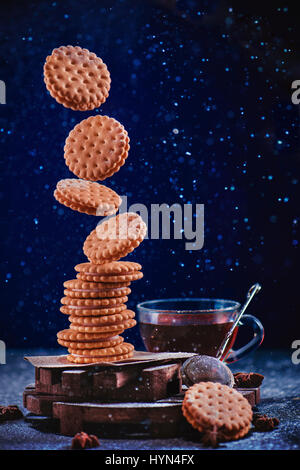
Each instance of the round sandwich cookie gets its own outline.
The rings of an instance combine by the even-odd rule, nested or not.
[[[112,261],[116,261],[130,253],[142,242],[146,235],[147,230],[147,226],[139,215],[134,213],[123,213],[106,220],[98,225],[96,229],[93,230],[84,242],[83,251],[91,263],[96,264],[104,264]]]
[[[100,264],[94,264],[89,262],[77,264],[74,269],[80,273],[88,274],[98,276],[96,275],[101,275],[105,276],[130,274],[133,272],[139,271],[143,268],[139,263],[135,262],[125,261],[111,261],[113,262],[108,262],[104,264],[98,265]]]
[[[101,283],[102,286],[105,285],[113,286],[114,284],[120,286],[120,284],[129,284],[133,281],[141,279],[143,277],[143,273],[139,271],[135,272],[133,272],[129,274],[119,275],[114,275],[110,276],[106,275],[101,276],[101,275],[96,276],[94,275],[88,275],[80,273],[79,272],[76,276],[78,279],[90,282],[97,282]]]
[[[78,298],[114,298],[127,296],[131,293],[131,289],[128,287],[101,288],[98,283],[88,282],[83,281],[78,279],[74,279],[76,280],[65,281],[63,286],[67,288],[64,292],[66,296]]]
[[[134,350],[134,346],[132,344],[123,342],[122,344],[112,347],[101,348],[95,349],[78,350],[76,349],[74,350],[70,348],[69,349],[70,354],[81,357],[105,357],[122,355],[127,354],[132,351]]]
[[[129,140],[128,133],[120,123],[116,120],[107,116],[98,115],[92,116],[82,121],[74,127],[69,134],[65,142],[64,151],[65,162],[69,169],[79,178],[90,181],[104,180],[118,171],[123,166],[128,155],[129,147]]]
[[[103,308],[101,307],[108,308],[115,307],[124,304],[123,299],[128,299],[125,295],[124,297],[106,298],[100,298],[92,299],[86,298],[64,297],[60,300],[62,304],[68,306],[72,306],[88,308],[94,309]]]
[[[126,329],[128,329],[133,327],[136,325],[136,321],[134,319],[130,319],[120,323],[116,323],[112,325],[92,326],[88,326],[80,325],[72,323],[70,325],[70,329],[80,332],[85,333],[111,333],[111,335],[117,335],[122,334],[120,333]]]
[[[58,182],[54,194],[55,199],[65,206],[77,211],[90,215],[105,216],[113,215],[117,212],[122,201],[116,192],[109,188],[98,183],[79,179],[63,179]]]
[[[120,330],[120,332],[111,334],[110,332],[102,333],[90,333],[80,332],[69,329],[65,329],[60,331],[57,333],[57,338],[60,340],[66,341],[83,342],[97,342],[111,339],[122,333],[123,333],[124,330]]]
[[[112,325],[120,323],[135,317],[135,313],[131,310],[125,310],[122,312],[117,314],[97,316],[86,316],[84,317],[72,315],[69,317],[69,321],[70,321],[72,325],[89,326],[97,326]]]
[[[89,282],[97,282],[99,288],[103,289],[123,287],[128,287],[131,285],[131,281],[125,281],[121,282],[117,279],[113,279],[113,281],[111,282],[106,282],[106,280],[102,281],[99,280],[99,276],[92,276],[86,275],[79,273],[77,273],[76,278],[82,281]]]
[[[70,362],[80,364],[88,364],[105,362],[107,363],[124,361],[128,359],[133,357],[134,351],[130,351],[129,353],[121,355],[103,357],[103,356],[92,357],[86,356],[82,356],[69,354],[66,359],[70,361]]]
[[[100,340],[96,340],[84,341],[71,341],[63,340],[58,338],[57,340],[60,345],[64,347],[66,347],[71,350],[76,350],[76,351],[80,350],[106,348],[112,347],[116,346],[120,344],[124,341],[124,337],[118,335],[113,337]]]
[[[216,435],[216,440],[220,442],[232,440],[240,438],[247,434],[250,428],[252,419],[252,409],[249,403],[243,396],[243,395],[234,389],[222,384],[213,382],[200,382],[189,388],[185,394],[182,406],[183,415],[192,426],[200,432],[207,434],[214,432]]]
[[[75,306],[69,305],[64,305],[60,308],[60,312],[67,315],[72,315],[81,317],[82,316],[100,316],[113,315],[121,312],[127,309],[126,304],[121,304],[116,306],[108,308],[104,307],[100,307],[96,308],[92,306],[88,307]]]
[[[47,89],[52,97],[59,103],[66,107],[76,111],[85,111],[97,108],[106,101],[109,93],[111,81],[110,75],[106,65],[96,54],[78,46],[69,46],[56,47],[46,59],[44,66],[44,80]]]

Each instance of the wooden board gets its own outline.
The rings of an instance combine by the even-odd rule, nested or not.
[[[183,359],[170,360],[158,359],[156,355],[154,361],[144,361],[114,365],[71,367],[35,367],[35,384],[26,387],[23,395],[24,407],[36,416],[46,417],[59,424],[61,434],[70,435],[86,430],[91,426],[102,426],[105,432],[110,429],[113,434],[123,426],[126,430],[125,435],[130,435],[132,428],[135,433],[138,428],[143,428],[146,433],[153,437],[173,437],[191,433],[192,429],[183,416],[181,410],[184,394],[186,387],[182,387],[182,380],[180,370]],[[242,393],[253,407],[259,402],[259,389],[236,389]]]
[[[37,415],[50,416],[60,421],[60,433],[66,435],[73,435],[78,432],[85,430],[91,425],[102,425],[109,426],[113,432],[118,432],[120,425],[143,425],[146,429],[146,433],[153,437],[167,437],[182,436],[185,432],[190,433],[191,429],[182,414],[181,409],[184,393],[152,402],[131,402],[101,403],[84,401],[75,403],[70,396],[67,400],[60,396],[41,394],[31,385],[24,390],[24,405],[28,410]],[[241,392],[253,407],[259,402],[259,389],[236,389]]]

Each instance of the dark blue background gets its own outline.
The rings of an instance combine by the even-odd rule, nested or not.
[[[202,1],[112,1],[80,0],[52,1],[1,2],[0,77],[7,84],[7,105],[0,105],[1,169],[1,232],[2,238],[0,338],[10,347],[56,345],[56,332],[68,324],[66,317],[59,312],[63,281],[74,278],[74,265],[85,260],[82,250],[83,241],[99,220],[58,205],[52,195],[58,180],[73,176],[65,165],[63,155],[64,140],[75,124],[98,111],[118,119],[128,131],[131,141],[131,149],[126,165],[105,183],[127,197],[131,203],[205,203],[205,245],[201,251],[185,252],[184,241],[147,240],[127,259],[139,261],[143,265],[144,279],[133,284],[129,304],[132,309],[140,300],[176,296],[213,296],[242,301],[252,282],[260,281],[264,289],[249,310],[260,318],[266,328],[265,346],[288,347],[299,335],[299,280],[297,227],[299,211],[299,107],[291,103],[291,82],[300,78],[297,14],[291,8],[240,2]],[[45,88],[42,73],[44,61],[53,48],[69,44],[85,47],[102,57],[110,70],[112,82],[109,98],[99,110],[85,113],[65,109],[51,98]],[[125,334],[137,347],[141,346],[137,327]]]

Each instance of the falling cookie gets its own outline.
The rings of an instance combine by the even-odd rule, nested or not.
[[[116,120],[107,116],[96,115],[98,116],[92,116],[82,121],[74,127],[69,134],[66,140],[64,148],[64,155],[66,164],[69,168],[77,177],[85,180],[94,181],[103,180],[117,172],[124,163],[128,155],[129,147],[129,140],[128,133],[120,123]]]
[[[76,46],[62,46],[53,50],[50,56],[47,57],[44,67],[44,79],[47,89],[52,97],[59,103],[70,109],[83,111],[92,110],[104,103],[109,93],[111,81],[109,71],[103,61],[93,53],[86,49]]]
[[[63,179],[58,182],[54,194],[55,199],[65,206],[77,211],[91,215],[104,216],[114,215],[117,212],[122,200],[115,191],[105,186],[98,183],[79,179]]]
[[[134,250],[142,242],[146,235],[147,229],[146,225],[140,216],[134,213],[123,213],[104,221],[95,228],[84,242],[83,251],[91,263],[96,264],[105,264],[105,263],[118,260]]]

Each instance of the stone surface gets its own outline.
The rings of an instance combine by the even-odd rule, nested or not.
[[[300,394],[299,396],[300,382],[299,366],[292,365],[290,351],[274,351],[262,350],[257,352],[250,357],[230,367],[233,372],[242,371],[248,372],[253,371],[263,374],[265,378],[261,390],[261,401],[256,411],[272,416],[276,416],[281,420],[278,428],[268,433],[260,433],[251,431],[246,438],[240,440],[222,444],[219,448],[224,450],[261,449],[271,450],[292,449],[300,449]],[[56,430],[52,423],[43,419],[28,419],[4,423],[0,423],[0,450],[8,449],[65,450],[71,447],[71,438],[55,434]],[[7,364],[0,366],[0,405],[17,404],[27,416],[27,412],[22,405],[22,396],[24,388],[30,383],[34,382],[34,368],[23,360],[23,355],[42,354],[56,354],[61,352],[56,350],[18,350],[8,351],[7,358]],[[202,449],[202,444],[196,440],[177,439],[153,439],[137,438],[136,434],[124,439],[112,439],[102,438],[101,433],[97,433],[102,445],[98,449],[107,450],[121,450],[125,449],[134,450],[142,449],[157,450],[187,450]]]

